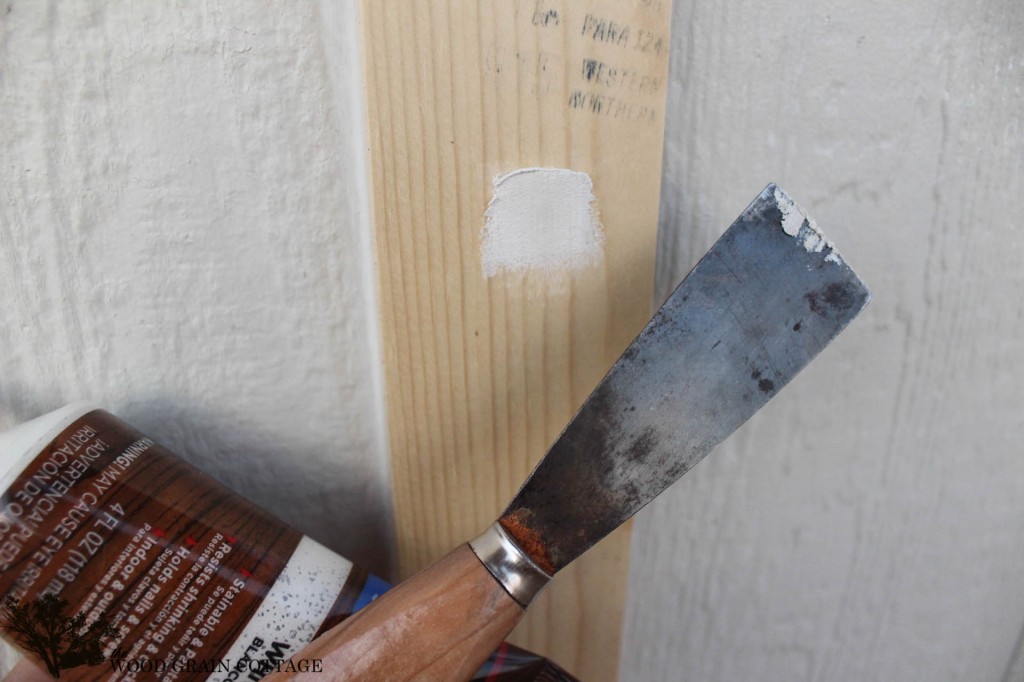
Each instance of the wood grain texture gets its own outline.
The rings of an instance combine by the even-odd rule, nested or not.
[[[390,429],[392,473],[401,573],[405,577],[486,528],[498,515],[556,435],[650,315],[657,220],[670,2],[659,0],[474,2],[365,1],[361,5],[367,87],[368,127]],[[606,240],[603,263],[587,269],[554,273],[502,274],[487,280],[481,268],[480,237],[494,175],[532,166],[569,168],[591,174]],[[629,537],[623,530],[564,572],[532,608],[513,641],[545,654],[588,681],[615,679]]]
[[[470,678],[500,644],[523,615],[523,610],[483,566],[468,545],[462,545],[444,558],[376,599],[373,604],[322,635],[295,656],[297,660],[322,660],[323,670],[304,674],[277,673],[264,678],[269,682],[297,679],[317,680],[326,675],[334,682],[461,682]]]

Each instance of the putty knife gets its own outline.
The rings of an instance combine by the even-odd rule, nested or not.
[[[870,298],[867,289],[804,212],[776,186],[769,185],[699,262],[606,375],[544,457],[498,521],[480,536],[399,586],[301,651],[296,658],[321,659],[326,679],[371,681],[422,680],[446,682],[468,679],[519,620],[534,597],[557,572],[621,524],[692,467],[771,398],[848,324]]]

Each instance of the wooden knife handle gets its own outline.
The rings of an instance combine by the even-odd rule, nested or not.
[[[321,682],[357,680],[364,682],[456,682],[470,679],[521,618],[524,610],[489,573],[468,545],[463,545],[438,562],[379,597],[370,605],[315,640],[293,657],[295,661],[321,659],[322,672],[288,674],[276,673],[263,678],[267,682],[307,678]]]

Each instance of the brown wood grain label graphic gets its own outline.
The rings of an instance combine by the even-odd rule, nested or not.
[[[84,614],[86,623],[105,617],[117,633],[104,642],[104,654],[117,660],[163,662],[162,679],[200,679],[182,663],[218,660],[233,645],[288,561],[302,536],[106,412],[97,409],[76,420],[43,450],[0,497],[0,593],[27,605],[48,592],[69,601],[71,614]],[[136,663],[135,670],[117,671],[108,660],[102,669],[85,665],[61,671],[61,679],[88,680],[108,674],[114,679],[153,678]]]

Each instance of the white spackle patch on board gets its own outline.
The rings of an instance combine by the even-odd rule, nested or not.
[[[828,248],[825,262],[842,263],[842,257],[835,248],[833,243],[825,236],[812,218],[782,190],[777,187],[774,190],[774,197],[782,215],[782,228],[785,233],[798,239],[808,252],[819,253]]]
[[[503,272],[545,271],[550,272],[581,269],[598,264],[603,256],[604,236],[599,220],[591,177],[587,173],[559,168],[524,168],[496,177],[493,182],[493,195],[486,212],[482,239],[481,256],[484,275],[489,278]]]

